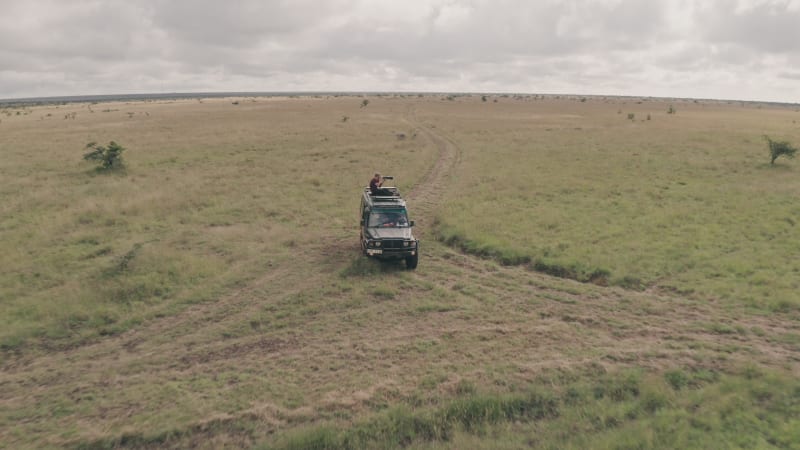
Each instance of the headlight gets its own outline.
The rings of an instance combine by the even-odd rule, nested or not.
[[[404,241],[404,247],[408,247],[410,244],[410,242],[408,241]]]
[[[380,241],[376,241],[375,243],[374,241],[374,245],[375,247],[379,247],[381,246],[381,242]]]

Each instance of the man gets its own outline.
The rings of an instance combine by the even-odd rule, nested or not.
[[[390,196],[394,195],[393,192],[387,189],[383,189],[381,188],[383,181],[379,173],[375,173],[374,177],[370,181],[370,191],[371,195],[378,196]]]

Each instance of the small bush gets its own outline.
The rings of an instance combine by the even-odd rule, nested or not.
[[[774,165],[774,161],[781,156],[785,156],[788,158],[793,158],[797,152],[797,148],[796,148],[791,145],[786,141],[774,141],[770,138],[764,134],[764,137],[768,144],[770,156],[770,164]]]
[[[100,146],[95,142],[90,142],[85,146],[85,150],[91,150],[83,154],[83,159],[89,161],[98,161],[100,165],[100,169],[107,170],[122,168],[124,164],[122,157],[122,152],[126,149],[113,141],[110,141],[107,147]]]

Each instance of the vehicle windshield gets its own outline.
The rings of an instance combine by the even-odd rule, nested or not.
[[[405,209],[394,209],[390,210],[386,209],[387,210],[377,210],[372,212],[369,217],[368,223],[368,227],[399,228],[408,227],[409,223]]]

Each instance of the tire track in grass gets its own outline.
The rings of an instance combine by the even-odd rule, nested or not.
[[[439,152],[435,163],[418,184],[414,186],[406,197],[409,202],[415,217],[415,221],[427,228],[431,227],[435,219],[435,213],[437,206],[441,205],[443,195],[447,187],[447,180],[455,169],[461,157],[461,150],[454,142],[439,131],[433,131],[433,127],[427,126],[418,119],[412,106],[407,112],[404,121],[422,132],[426,138],[434,144]],[[425,235],[425,231],[420,231],[420,236]]]

